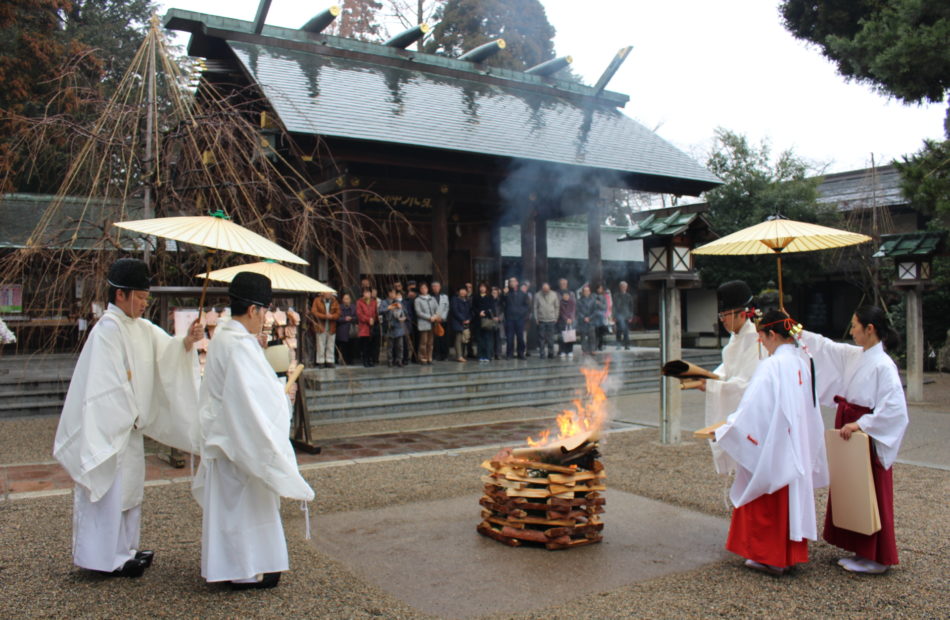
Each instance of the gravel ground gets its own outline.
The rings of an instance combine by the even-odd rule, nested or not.
[[[67,495],[0,503],[0,617],[249,617],[416,618],[422,615],[362,579],[303,540],[303,517],[296,503],[284,502],[283,512],[292,568],[275,591],[235,592],[200,581],[200,512],[183,483],[146,488],[142,544],[157,551],[156,563],[142,580],[103,579],[73,568],[70,561],[71,500]],[[693,571],[632,585],[520,616],[526,618],[632,617],[656,618],[785,616],[812,617],[947,617],[950,613],[948,572],[950,568],[950,472],[898,464],[895,468],[897,538],[903,564],[884,576],[859,577],[846,574],[833,564],[839,553],[823,543],[811,545],[812,562],[782,579],[749,572],[733,557]],[[319,527],[319,513],[384,507],[395,504],[471,495],[476,520],[475,499],[480,491],[478,463],[491,452],[471,452],[454,455],[431,456],[312,469],[305,473],[317,492],[313,527]],[[729,515],[723,503],[723,483],[711,472],[706,445],[688,439],[678,447],[658,446],[656,430],[613,433],[603,447],[609,486],[718,516]],[[608,506],[606,534],[620,523],[611,523]],[[928,515],[926,520],[910,521],[913,515]],[[823,514],[824,496],[818,510]]]

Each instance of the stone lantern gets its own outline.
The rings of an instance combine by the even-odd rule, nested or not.
[[[618,241],[642,240],[648,271],[640,277],[639,288],[658,291],[660,296],[660,365],[682,356],[682,317],[680,299],[682,290],[701,286],[700,276],[694,268],[692,250],[698,245],[716,238],[702,213],[675,210],[668,215],[652,214],[629,229]],[[662,443],[678,443],[680,439],[681,395],[676,378],[665,378],[661,379],[660,434]]]
[[[931,287],[932,260],[936,254],[942,253],[947,235],[946,231],[934,232],[919,232],[881,235],[881,245],[873,256],[877,258],[893,258],[896,270],[896,278],[891,285],[904,292],[906,300],[905,307],[906,315],[907,400],[919,402],[923,400],[923,369],[924,347],[921,295],[922,291]]]

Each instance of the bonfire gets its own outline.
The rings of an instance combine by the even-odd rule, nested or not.
[[[553,429],[544,431],[535,438],[527,438],[527,447],[503,450],[481,465],[490,472],[483,477],[484,493],[479,502],[482,507],[482,520],[476,529],[479,533],[511,546],[527,544],[543,545],[547,549],[565,549],[602,541],[603,523],[600,516],[604,511],[605,470],[599,459],[598,442],[599,433],[607,419],[606,395],[602,386],[610,370],[608,364],[599,369],[582,369],[586,380],[586,393],[573,401],[573,406],[556,417],[556,436]]]

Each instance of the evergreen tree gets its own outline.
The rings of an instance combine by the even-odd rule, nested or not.
[[[789,149],[773,160],[767,142],[755,147],[742,135],[720,128],[716,132],[714,149],[706,162],[707,168],[723,180],[724,184],[704,194],[709,206],[708,217],[713,231],[722,236],[763,221],[769,216],[780,215],[795,220],[833,225],[838,221],[835,210],[820,207],[817,202],[819,178],[808,178],[809,166]],[[769,281],[776,281],[776,257],[769,255],[699,257],[702,279],[708,286],[714,287],[728,280],[743,279],[756,291],[763,289]],[[815,254],[801,254],[784,264],[783,275],[786,293],[806,282],[809,277],[818,271],[820,257]]]
[[[837,64],[839,72],[846,77],[869,83],[907,103],[934,102],[944,101],[950,88],[950,4],[945,0],[783,0],[781,7],[785,27],[796,37],[818,45],[824,55]],[[950,136],[950,115],[944,125]]]
[[[506,41],[506,48],[485,61],[486,66],[522,70],[550,59],[554,57],[554,28],[549,22],[540,0],[448,0],[437,16],[440,21],[424,49],[430,53],[438,53],[456,57],[494,39],[501,38]]]
[[[150,14],[157,6],[149,0],[7,0],[0,4],[0,110],[0,191],[19,191],[55,193],[69,160],[69,146],[76,136],[43,127],[43,119],[59,118],[61,127],[70,123],[81,124],[96,105],[109,97],[128,66],[143,38]],[[34,142],[30,149],[25,148],[25,139]]]

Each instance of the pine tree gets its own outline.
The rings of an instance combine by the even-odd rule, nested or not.
[[[448,0],[437,17],[441,20],[434,30],[431,38],[425,48],[427,52],[443,54],[456,57],[478,46],[497,38],[503,38],[507,44],[504,50],[485,61],[487,66],[521,70],[553,58],[555,29],[548,21],[545,11],[539,0]]]

